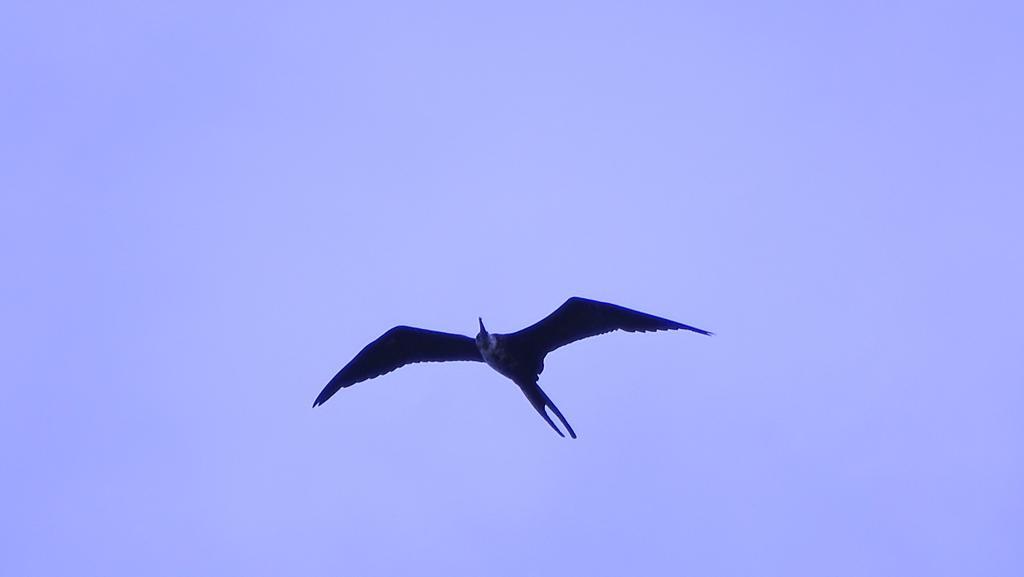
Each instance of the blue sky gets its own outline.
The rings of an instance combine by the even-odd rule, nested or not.
[[[11,3],[0,18],[0,138],[5,386],[0,387],[0,453],[4,461],[0,573],[128,575],[1015,575],[1024,570],[1024,424],[1022,173],[1021,7],[1012,3],[366,3]],[[578,343],[549,356],[541,383],[581,437],[561,440],[539,419],[514,385],[480,364],[416,365],[343,391],[316,411],[309,406],[325,382],[366,343],[397,323],[475,335],[477,315],[495,332],[510,332],[536,321],[573,294],[615,302],[717,332],[711,340],[694,334],[611,335]]]

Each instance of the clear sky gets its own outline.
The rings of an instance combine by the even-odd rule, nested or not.
[[[995,576],[1024,574],[1024,168],[1023,12],[1019,2],[514,2],[9,2],[0,11],[0,228],[3,383],[0,387],[0,575],[697,576]],[[717,332],[713,339],[690,333],[616,334],[577,343],[550,356],[541,383],[581,436],[576,442],[553,434],[510,381],[476,363],[413,366],[345,390],[316,410],[309,407],[325,382],[364,345],[397,323],[475,335],[479,315],[494,332],[511,332],[538,320],[573,294],[610,301]]]

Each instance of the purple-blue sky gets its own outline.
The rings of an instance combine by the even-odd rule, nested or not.
[[[1022,8],[1012,2],[558,3],[381,3],[12,2],[0,16],[0,243],[3,250],[0,567],[2,575],[409,575],[994,576],[1024,573],[1024,310]],[[309,405],[326,381],[365,344],[396,323],[474,334],[478,315],[496,332],[511,332],[540,318],[573,294],[607,300],[713,330],[718,336],[616,334],[577,343],[550,356],[541,383],[581,436],[561,440],[540,420],[514,385],[481,364],[416,365],[346,390],[315,411]]]

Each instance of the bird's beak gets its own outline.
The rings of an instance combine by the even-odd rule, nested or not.
[[[480,331],[486,333],[486,330],[482,321],[482,317],[478,317],[479,324],[480,328]]]

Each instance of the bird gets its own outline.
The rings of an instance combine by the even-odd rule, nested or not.
[[[575,341],[613,331],[642,332],[668,330],[686,330],[711,337],[713,332],[609,303],[572,296],[553,312],[534,324],[516,332],[507,334],[489,333],[479,316],[479,331],[475,339],[467,336],[407,326],[395,326],[366,346],[329,381],[312,404],[314,408],[323,404],[341,389],[388,373],[408,364],[424,362],[465,361],[483,362],[518,385],[532,406],[559,436],[566,437],[545,409],[550,409],[573,439],[577,438],[576,433],[560,411],[538,384],[547,354]]]

